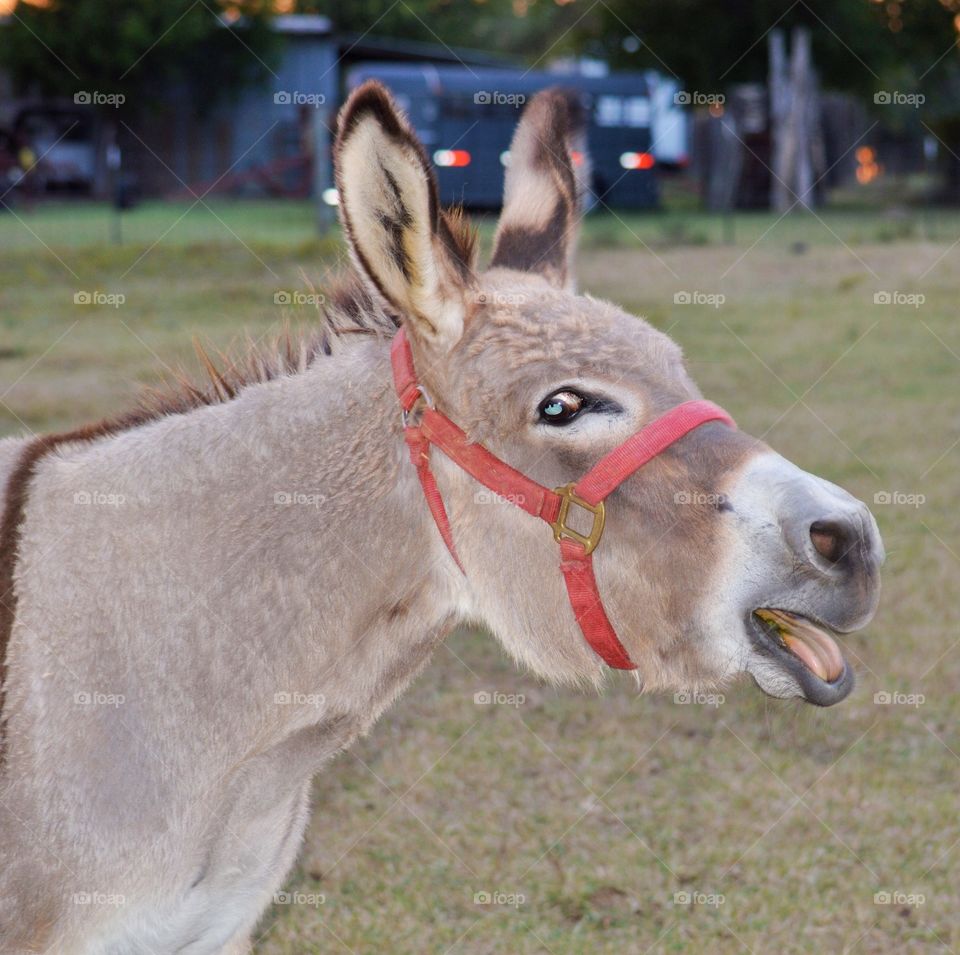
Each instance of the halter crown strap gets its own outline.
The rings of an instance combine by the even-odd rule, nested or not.
[[[593,570],[592,553],[602,537],[605,519],[604,501],[624,480],[690,431],[712,420],[736,427],[727,412],[710,402],[699,400],[682,403],[640,430],[604,457],[578,483],[549,490],[508,465],[479,444],[471,443],[461,429],[431,405],[417,378],[409,343],[402,328],[393,339],[391,354],[394,382],[404,416],[404,435],[430,511],[443,540],[461,572],[466,573],[455,548],[449,520],[430,465],[429,450],[433,444],[481,484],[552,527],[561,552],[561,568],[571,606],[586,641],[608,666],[617,669],[636,669],[606,615]],[[567,518],[572,505],[592,514],[592,528],[587,535],[567,525]],[[426,403],[417,423],[411,423],[407,416],[421,400]]]

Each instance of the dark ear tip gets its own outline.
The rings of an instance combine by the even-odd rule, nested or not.
[[[542,110],[546,115],[546,120],[550,128],[562,138],[579,133],[586,127],[586,115],[579,94],[569,87],[553,86],[538,92],[528,104],[527,109],[533,112]]]
[[[386,87],[378,81],[372,79],[366,81],[351,94],[338,114],[337,129],[337,141],[342,142],[362,119],[368,116],[375,117],[384,130],[393,135],[401,135],[404,131],[397,107]]]
[[[558,88],[558,92],[564,100],[566,105],[568,126],[570,134],[578,134],[584,131],[587,123],[587,115],[580,94],[570,88]]]

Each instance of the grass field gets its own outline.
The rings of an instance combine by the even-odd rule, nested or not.
[[[643,315],[682,344],[703,391],[799,465],[840,483],[873,505],[888,549],[882,607],[872,627],[843,641],[861,684],[850,699],[828,711],[769,701],[748,683],[729,688],[715,705],[676,702],[671,696],[637,698],[627,679],[615,678],[602,698],[546,688],[512,667],[488,636],[455,633],[424,676],[368,737],[316,782],[316,809],[288,895],[262,922],[257,955],[305,953],[543,953],[960,952],[960,856],[957,799],[960,758],[960,629],[951,615],[959,596],[960,320],[960,215],[847,209],[812,216],[737,215],[730,235],[718,218],[696,213],[590,219],[579,265],[583,287]],[[307,206],[268,203],[198,208],[147,206],[125,218],[123,246],[108,246],[109,215],[93,207],[45,208],[0,215],[0,435],[76,424],[124,406],[137,386],[192,355],[192,334],[223,345],[246,329],[258,337],[289,317],[309,322],[310,311],[276,304],[278,293],[310,289],[343,256],[336,239],[314,240]],[[473,695],[483,690],[516,695],[518,705],[476,705]],[[125,296],[122,304],[74,305],[80,292]]]

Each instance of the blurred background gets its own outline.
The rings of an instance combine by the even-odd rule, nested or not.
[[[579,0],[398,0],[391,4],[349,0],[335,5],[189,2],[185,0],[87,0],[77,3],[0,1],[0,176],[8,183],[7,204],[71,197],[108,200],[124,210],[148,200],[205,197],[312,199],[322,228],[337,197],[331,187],[329,140],[336,109],[349,89],[371,75],[387,81],[411,115],[440,172],[443,198],[475,208],[497,208],[512,126],[523,103],[537,89],[558,81],[578,91],[588,117],[594,207],[660,210],[682,200],[713,211],[823,206],[833,199],[877,203],[894,189],[900,201],[920,204],[960,200],[960,63],[956,52],[960,0],[741,2],[583,2]]]
[[[258,955],[290,953],[954,952],[960,949],[960,873],[956,800],[960,736],[958,625],[960,382],[960,0],[342,0],[331,4],[145,0],[0,1],[0,436],[74,426],[123,409],[138,388],[184,364],[195,369],[191,337],[219,346],[317,320],[327,274],[343,264],[329,149],[337,106],[363,78],[380,77],[407,110],[435,165],[444,201],[468,206],[488,252],[513,128],[535,90],[556,83],[574,89],[585,111],[591,190],[584,203],[579,276],[583,290],[619,303],[677,339],[703,392],[800,466],[841,484],[873,507],[887,545],[884,600],[874,625],[842,641],[861,686],[831,711],[768,701],[747,683],[708,694],[637,698],[632,683],[615,677],[603,698],[544,687],[514,668],[485,633],[453,634],[427,673],[366,739],[317,779],[317,806],[300,863],[259,930]]]

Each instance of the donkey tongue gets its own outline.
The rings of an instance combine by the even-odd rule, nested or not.
[[[761,619],[774,626],[785,647],[819,678],[827,682],[833,682],[842,675],[845,664],[839,648],[831,635],[804,617],[780,610],[765,609],[754,611]]]

